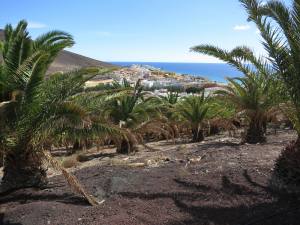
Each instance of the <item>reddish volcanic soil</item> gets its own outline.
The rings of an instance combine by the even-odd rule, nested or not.
[[[102,205],[95,207],[91,207],[80,197],[72,193],[61,176],[52,177],[47,188],[43,190],[26,189],[17,191],[8,195],[0,196],[0,224],[11,225],[80,225],[98,224],[109,225],[135,225],[150,224],[181,225],[185,224],[194,225],[300,225],[300,208],[299,199],[295,196],[290,196],[270,191],[267,186],[274,162],[284,145],[296,137],[292,131],[283,131],[278,134],[268,136],[268,144],[258,145],[240,145],[222,140],[213,139],[200,144],[187,144],[184,149],[162,142],[153,144],[156,148],[160,148],[165,160],[156,166],[135,167],[123,165],[98,165],[78,170],[74,173],[90,193],[100,199],[106,199]],[[138,155],[144,154],[148,156],[155,153],[142,152]]]

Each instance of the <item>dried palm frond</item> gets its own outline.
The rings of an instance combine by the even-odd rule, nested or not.
[[[281,103],[279,107],[283,114],[291,121],[293,125],[295,130],[299,133],[300,133],[300,123],[296,107],[290,102],[286,102],[288,103]]]
[[[91,195],[89,195],[85,189],[83,187],[75,176],[71,174],[59,164],[59,162],[54,159],[49,153],[44,150],[42,152],[47,162],[50,163],[53,168],[61,172],[67,181],[69,185],[74,192],[79,194],[85,198],[92,206],[94,206],[98,205],[104,201],[98,202],[96,198]]]
[[[173,131],[171,127],[169,125],[166,120],[162,119],[154,119],[143,123],[138,126],[133,130],[135,133],[140,135],[141,137],[146,135],[150,133],[154,134],[156,137],[165,136],[163,137],[167,140],[171,138],[175,143]]]

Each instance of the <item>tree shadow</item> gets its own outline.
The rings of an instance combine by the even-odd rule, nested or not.
[[[107,153],[99,152],[101,153],[96,153],[90,154],[86,153],[83,155],[81,155],[81,159],[82,161],[80,162],[85,162],[90,161],[94,159],[98,159],[100,160],[104,158],[112,158],[118,155],[117,153]]]
[[[242,174],[247,185],[232,182],[226,175],[222,177],[221,187],[217,188],[182,180],[175,179],[175,182],[181,186],[186,191],[174,192],[152,193],[138,193],[128,192],[119,194],[125,197],[147,199],[168,198],[173,200],[175,204],[181,211],[190,214],[189,219],[169,223],[168,225],[187,224],[196,225],[200,224],[219,225],[299,225],[300,217],[300,202],[297,196],[274,191],[268,187],[253,181],[246,170]]]
[[[212,142],[199,144],[198,147],[199,148],[198,151],[204,151],[202,150],[206,151],[212,149],[217,150],[215,149],[220,149],[225,147],[229,147],[235,149],[233,150],[238,150],[241,145],[240,143],[228,142],[222,142],[214,141]]]
[[[62,203],[67,204],[80,205],[85,206],[89,206],[88,202],[82,197],[76,196],[72,194],[67,194],[65,193],[60,195],[58,194],[52,193],[54,194],[46,193],[37,194],[33,193],[13,193],[11,194],[0,198],[0,204],[15,202],[22,204],[24,204],[35,201],[53,201]]]
[[[8,221],[4,221],[4,213],[0,213],[0,225],[22,225],[22,223],[16,223]]]

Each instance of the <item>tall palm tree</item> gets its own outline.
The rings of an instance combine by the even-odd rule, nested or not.
[[[11,25],[7,25],[4,30],[5,38],[1,46],[1,51],[3,59],[3,63],[0,68],[1,68],[0,85],[1,101],[7,101],[14,100],[19,93],[24,91],[27,87],[28,82],[33,73],[44,74],[59,52],[64,48],[72,46],[74,43],[72,36],[67,33],[60,31],[52,31],[44,34],[33,40],[30,37],[26,29],[27,25],[27,21],[20,21],[14,30]]]
[[[4,174],[2,180],[2,185],[6,190],[34,186],[39,187],[46,183],[46,176],[45,169],[43,165],[43,143],[54,133],[56,128],[62,126],[62,121],[71,120],[80,123],[82,110],[67,100],[80,89],[86,80],[81,72],[71,73],[60,77],[52,78],[43,82],[40,76],[40,80],[32,86],[32,91],[26,90],[18,103],[16,110],[16,116],[6,137],[9,142],[5,147]]]
[[[199,95],[194,95],[186,97],[179,101],[176,107],[176,113],[179,120],[180,121],[182,121],[186,123],[190,126],[192,133],[192,142],[200,142],[204,140],[204,124],[206,119],[208,119],[208,113],[209,107],[208,98],[204,96],[204,91]]]
[[[237,47],[230,52],[211,45],[200,45],[191,49],[194,51],[206,54],[217,58],[224,61],[233,66],[243,73],[246,77],[240,78],[227,79],[229,83],[224,89],[216,92],[219,96],[222,96],[224,100],[231,102],[235,105],[238,113],[244,116],[248,123],[248,126],[242,141],[253,144],[263,142],[265,141],[265,128],[268,116],[275,103],[274,102],[274,93],[273,88],[276,88],[272,75],[274,72],[262,57],[257,58],[249,48],[245,47]]]
[[[41,88],[47,68],[62,48],[70,46],[74,43],[72,37],[68,34],[58,31],[49,32],[39,37],[34,41],[30,38],[26,29],[27,25],[26,21],[20,21],[14,30],[11,25],[7,25],[4,30],[5,38],[1,45],[1,50],[3,61],[0,67],[0,94],[2,115],[0,116],[5,119],[5,124],[1,129],[5,129],[6,133],[3,139],[8,143],[1,148],[5,148],[5,156],[4,175],[2,183],[8,189],[17,188],[22,185],[26,186],[34,183],[38,185],[42,183],[45,176],[44,171],[40,169],[41,165],[41,161],[34,161],[27,148],[31,141],[33,131],[22,126],[25,124],[25,115],[29,115],[29,110],[35,110],[41,103],[37,101],[40,97]],[[13,114],[7,114],[8,110]],[[12,135],[12,127],[15,130]],[[18,127],[23,127],[19,131]]]
[[[300,186],[300,154],[299,156],[300,148],[300,63],[300,8],[300,4],[299,0],[293,0],[290,8],[280,0],[263,2],[259,0],[239,0],[247,11],[249,21],[254,22],[259,30],[262,38],[264,47],[268,54],[268,58],[273,68],[279,75],[283,81],[290,98],[290,115],[298,135],[297,141],[287,147],[277,161],[274,173],[274,183],[277,186],[283,187],[287,185],[292,186],[297,186],[298,191]]]
[[[72,37],[68,34],[58,31],[49,32],[41,36],[34,40],[30,39],[26,30],[27,23],[22,20],[14,30],[11,25],[7,25],[5,29],[5,39],[1,46],[1,52],[3,57],[3,61],[0,66],[0,90],[1,98],[0,105],[1,121],[3,121],[0,127],[1,131],[1,149],[5,153],[4,172],[1,185],[1,191],[5,191],[28,187],[39,187],[46,183],[46,171],[42,160],[46,159],[57,168],[61,167],[43,149],[45,141],[53,135],[66,124],[70,122],[79,124],[85,122],[82,120],[84,113],[83,109],[73,103],[72,98],[82,90],[85,82],[93,76],[100,73],[99,69],[85,69],[65,74],[58,74],[46,79],[45,78],[48,67],[62,49],[66,47],[70,46],[74,43]],[[95,203],[84,191],[74,177],[63,170],[63,174],[67,177],[68,182],[74,184],[77,191],[87,197],[91,204]],[[109,131],[108,127],[98,125],[96,129],[103,131]]]

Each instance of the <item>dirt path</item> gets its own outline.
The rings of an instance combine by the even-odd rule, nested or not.
[[[59,176],[52,177],[47,188],[43,190],[21,190],[5,196],[0,196],[0,224],[11,225],[71,225],[75,224],[86,225],[92,224],[115,225],[132,225],[151,224],[180,225],[185,224],[200,225],[300,225],[300,205],[296,197],[282,195],[270,192],[266,187],[274,162],[284,145],[296,137],[292,131],[285,131],[275,135],[268,136],[268,144],[258,145],[240,145],[228,142],[221,138],[207,141],[200,144],[183,144],[173,145],[162,142],[150,144],[154,148],[162,150],[158,152],[151,152],[143,151],[131,157],[119,156],[115,158],[97,160],[99,164],[92,162],[93,166],[74,171],[75,174],[89,191],[99,199],[105,199],[104,204],[96,207],[91,207],[81,198],[71,193],[63,178]],[[133,163],[145,163],[137,167],[127,165]],[[111,163],[116,159],[130,163]]]

